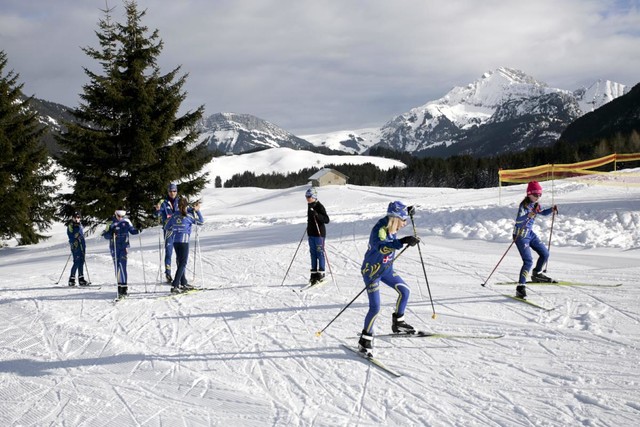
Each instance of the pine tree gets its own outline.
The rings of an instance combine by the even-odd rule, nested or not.
[[[48,229],[55,214],[53,195],[57,188],[54,184],[55,176],[52,172],[52,164],[42,140],[45,129],[37,120],[37,114],[30,107],[31,98],[25,98],[22,93],[23,84],[17,84],[19,75],[11,71],[5,74],[5,68],[8,62],[5,52],[0,50],[0,154],[0,205],[3,211],[0,217],[0,239],[18,238],[18,243],[22,245],[35,243],[47,237],[40,233]]]
[[[140,23],[147,11],[139,12],[135,1],[127,1],[125,5],[126,22],[122,24],[114,23],[111,16],[112,9],[103,10],[105,17],[99,21],[98,37],[100,49],[84,48],[86,54],[99,62],[102,68],[101,75],[84,68],[90,80],[83,88],[81,106],[72,112],[79,123],[66,123],[67,131],[59,135],[57,139],[63,149],[58,161],[74,184],[73,192],[62,196],[62,214],[68,217],[75,209],[81,209],[91,225],[109,219],[116,209],[127,209],[134,224],[148,225],[152,222],[155,201],[166,193],[167,183],[180,181],[180,194],[187,197],[198,193],[208,183],[208,174],[200,171],[213,158],[204,141],[198,144],[195,125],[202,117],[204,110],[202,106],[181,116],[177,116],[180,105],[187,95],[182,91],[187,75],[178,76],[180,66],[162,76],[157,63],[163,45],[156,30],[147,36],[148,29]]]

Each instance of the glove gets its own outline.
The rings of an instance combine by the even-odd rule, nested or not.
[[[413,236],[409,235],[411,236],[406,236],[398,240],[403,244],[404,245],[414,246],[420,242],[420,238]]]
[[[552,209],[555,214],[558,214],[558,210],[557,205],[553,205]]]
[[[415,213],[415,206],[412,205],[407,207],[407,211],[409,215],[409,216],[413,216]]]

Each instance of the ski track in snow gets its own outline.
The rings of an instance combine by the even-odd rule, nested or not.
[[[88,238],[90,277],[101,289],[68,289],[54,284],[69,253],[63,239],[26,248],[2,249],[0,364],[0,425],[25,426],[58,425],[89,426],[239,425],[334,426],[338,425],[531,426],[580,425],[633,426],[640,417],[639,374],[640,298],[638,248],[552,246],[549,269],[557,278],[604,284],[624,283],[616,288],[529,286],[529,299],[554,310],[546,312],[501,296],[515,289],[493,284],[516,277],[521,263],[514,247],[485,286],[481,285],[507,248],[509,240],[460,238],[431,231],[430,215],[440,224],[448,211],[450,223],[488,224],[503,208],[461,210],[463,201],[493,203],[484,192],[441,196],[457,208],[439,213],[442,207],[427,206],[415,217],[418,234],[424,238],[420,251],[410,247],[394,265],[413,290],[406,320],[420,329],[457,334],[505,334],[499,339],[375,338],[375,356],[403,375],[396,379],[340,346],[341,342],[355,346],[369,304],[362,294],[320,337],[316,336],[363,287],[359,271],[369,232],[388,200],[421,198],[422,189],[353,188],[327,190],[327,209],[332,216],[326,248],[333,277],[324,287],[296,293],[308,279],[308,243],[302,236],[304,208],[296,192],[294,202],[274,211],[274,222],[263,204],[254,209],[260,216],[246,217],[234,228],[228,226],[235,206],[227,191],[212,200],[231,207],[218,217],[216,207],[204,205],[207,223],[199,231],[200,256],[194,269],[192,251],[187,277],[212,290],[163,299],[170,286],[158,283],[158,230],[145,230],[140,241],[133,239],[129,261],[130,299],[114,304],[113,269],[106,242],[97,235]],[[395,292],[381,285],[382,309],[375,326],[378,333],[389,333]],[[631,214],[615,213],[616,222],[631,228],[637,227],[638,202]],[[364,200],[359,212],[338,210],[341,203],[357,195]],[[568,195],[583,188],[570,183],[562,188]],[[412,233],[411,224],[399,234]],[[559,216],[555,225],[563,231]],[[429,297],[433,296],[436,318]]]

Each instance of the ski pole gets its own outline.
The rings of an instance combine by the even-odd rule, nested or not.
[[[145,287],[145,293],[147,293],[146,271],[146,269],[144,259],[143,250],[142,245],[140,232],[139,234],[138,232],[140,251],[142,264],[143,272],[143,279]]]
[[[282,281],[281,286],[283,286],[287,276],[294,261],[298,251],[300,247],[306,233],[306,228],[305,228],[299,243],[294,254],[294,255]]]
[[[88,266],[86,260],[86,253],[82,247],[82,244],[80,247],[82,251],[83,255],[84,262],[84,266],[87,274],[88,282],[91,283],[91,281]]]
[[[333,274],[327,253],[325,247],[325,241],[323,238],[322,250],[331,276],[334,284],[337,290],[339,291],[335,277]],[[314,214],[314,221],[319,236],[321,235],[317,219]]]
[[[336,315],[322,330],[316,332],[316,337],[320,337],[323,332],[357,299],[367,288],[366,286]],[[389,263],[388,263],[378,275],[377,277],[382,276],[385,271],[392,265],[395,260],[399,258],[409,246],[405,246],[399,254]],[[372,283],[378,279],[376,278]]]
[[[323,332],[344,312],[367,288],[365,287],[339,312],[322,330],[316,332],[316,337],[320,337]]]
[[[490,277],[491,277],[498,267],[513,245],[515,243],[515,239],[514,239],[509,246],[492,271],[485,281],[485,282],[480,285],[484,287],[486,285]]]
[[[163,258],[163,247],[162,242],[163,228],[161,224],[158,233],[159,258],[158,269],[156,279],[156,283],[160,283],[161,281]]]
[[[64,266],[60,276],[57,282],[55,282],[56,285],[59,284],[60,281],[68,264],[72,254],[70,253]]]
[[[118,272],[118,263],[117,252],[116,239],[116,235],[114,231],[112,238],[113,252],[114,266],[115,272],[116,286],[118,286],[119,275]]]
[[[425,279],[429,295],[433,313],[432,315],[432,319],[435,319],[436,317],[435,309],[432,297],[425,267],[423,257],[421,251],[420,242],[418,242],[418,250],[420,258]],[[410,217],[412,224],[414,235],[417,239],[417,232],[413,216],[413,213],[410,213]],[[421,300],[422,298],[422,294],[421,292]],[[417,288],[420,290],[420,287]]]
[[[556,210],[553,211],[553,212],[551,224],[550,231],[549,239],[547,249],[548,247],[548,253],[550,252],[551,246],[551,242],[553,230],[554,221],[556,214]],[[547,259],[544,270],[545,274],[547,272],[548,262],[548,257]]]

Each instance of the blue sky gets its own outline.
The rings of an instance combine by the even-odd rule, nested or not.
[[[537,0],[533,2],[502,0],[396,0],[138,0],[139,8],[148,10],[142,24],[157,30],[165,45],[159,61],[163,73],[179,65],[189,75],[185,89],[189,94],[183,105],[185,111],[204,104],[207,115],[219,112],[250,113],[299,135],[382,125],[397,115],[444,95],[454,86],[462,86],[501,66],[519,69],[554,87],[572,90],[602,78],[629,85],[640,82],[640,1],[574,0]],[[81,47],[97,47],[96,29],[106,0],[3,0],[0,4],[0,47],[8,55],[9,67],[19,73],[26,94],[75,107],[86,78],[83,67],[96,70],[96,63],[82,52]],[[121,1],[107,0],[116,21],[124,22],[124,8]]]

